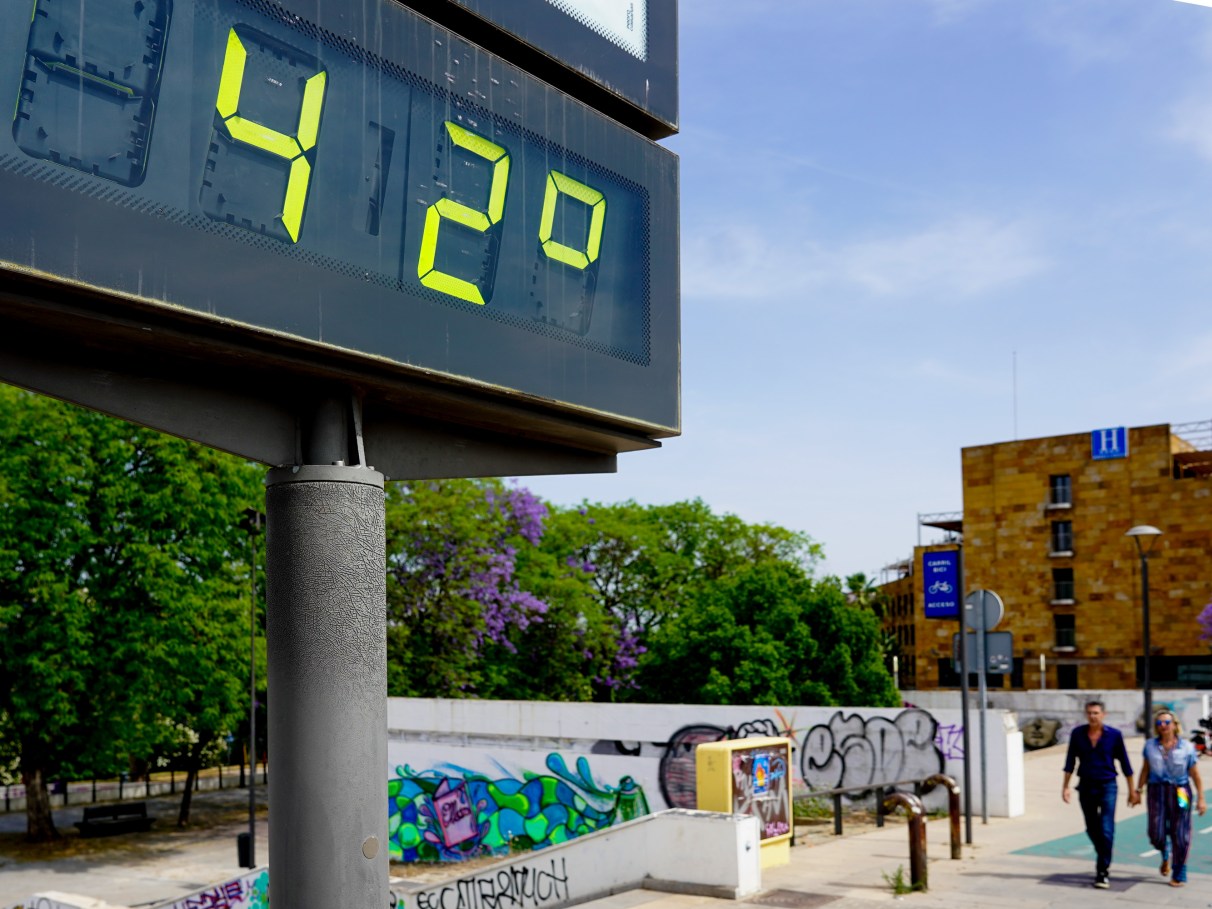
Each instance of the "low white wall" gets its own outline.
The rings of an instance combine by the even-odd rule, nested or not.
[[[735,817],[705,812],[673,810],[638,819],[564,844],[481,868],[466,877],[413,889],[395,884],[398,905],[413,909],[497,909],[501,907],[525,907],[529,909],[556,909],[647,885],[666,890],[738,899],[757,892],[761,889],[758,821],[750,817]]]
[[[103,902],[86,896],[55,891],[47,891],[35,894],[20,902],[5,908],[7,909],[125,909],[127,908]]]
[[[1088,700],[1101,700],[1105,703],[1108,724],[1116,727],[1127,736],[1141,735],[1143,730],[1143,694],[1139,689],[1106,691],[1078,690],[989,691],[987,703],[991,707],[1016,713],[1021,728],[1036,718],[1059,721],[1057,741],[1067,742],[1073,727],[1085,723],[1084,708]],[[1198,720],[1207,716],[1212,707],[1212,692],[1187,689],[1154,689],[1152,698],[1155,710],[1163,705],[1174,712],[1182,725],[1185,738],[1198,727]],[[959,694],[956,690],[902,691],[904,701],[933,711],[959,706]],[[977,696],[973,690],[970,711],[970,722],[976,726]]]
[[[413,885],[396,879],[389,894],[389,909],[555,909],[642,887],[735,899],[752,895],[761,889],[759,822],[754,818],[693,811],[677,810],[658,813],[534,853],[515,856],[478,868],[467,876],[435,883]],[[269,871],[264,867],[156,904],[152,909],[194,909],[205,906],[251,909],[268,905]],[[37,902],[37,897],[9,909],[93,909],[92,902]],[[99,904],[94,909],[120,909]]]
[[[445,778],[454,786],[463,780],[525,781],[541,777],[565,782],[593,809],[595,830],[611,825],[611,811],[623,819],[630,816],[619,808],[623,792],[640,793],[649,810],[694,807],[694,746],[699,742],[754,735],[785,735],[794,741],[792,776],[796,791],[856,786],[923,777],[941,771],[963,782],[962,716],[959,708],[915,709],[670,705],[635,705],[427,699],[389,699],[389,775],[396,780],[408,778],[432,785]],[[1024,809],[1021,735],[1013,717],[1001,710],[988,713],[988,811],[991,816],[1018,816]],[[971,719],[973,809],[980,810],[979,740],[975,712]],[[928,808],[946,808],[946,795],[940,788],[927,797]]]

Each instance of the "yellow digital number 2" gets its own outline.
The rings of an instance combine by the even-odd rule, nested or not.
[[[503,147],[448,120],[444,125],[453,145],[487,161],[494,166],[489,188],[487,210],[481,211],[446,197],[427,207],[418,260],[418,277],[423,285],[429,288],[472,303],[483,305],[487,302],[478,284],[435,269],[440,224],[445,218],[479,233],[485,233],[503,217],[511,157]]]

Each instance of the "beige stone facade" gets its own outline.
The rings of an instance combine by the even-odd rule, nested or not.
[[[962,451],[963,494],[962,545],[966,591],[985,588],[1000,594],[1007,614],[997,630],[1014,634],[1014,672],[990,680],[993,687],[1041,688],[1040,655],[1044,656],[1047,688],[1117,689],[1138,687],[1143,646],[1140,560],[1133,540],[1123,535],[1131,526],[1147,524],[1162,529],[1149,558],[1150,620],[1153,685],[1169,687],[1212,686],[1212,657],[1208,643],[1201,640],[1196,617],[1212,596],[1212,455],[1171,432],[1169,424],[1127,429],[1127,456],[1095,460],[1092,447],[1101,441],[1086,433],[971,447]],[[901,687],[932,688],[959,684],[951,664],[952,638],[959,622],[922,617],[922,554],[947,546],[918,547],[897,578],[882,587],[890,599],[884,622],[899,642]]]

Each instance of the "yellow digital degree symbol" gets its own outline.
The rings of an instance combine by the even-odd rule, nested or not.
[[[575,268],[584,269],[599,257],[607,202],[601,192],[568,176],[553,170],[549,172],[542,210],[539,237],[542,248],[547,256]],[[591,208],[590,222],[585,249],[579,250],[552,239],[557,201],[561,194],[566,195],[583,203]]]
[[[244,81],[247,51],[233,27],[229,33],[216,104],[216,109],[232,139],[291,162],[281,217],[283,223],[293,242],[298,240],[312,169],[304,154],[316,144],[326,88],[326,71],[321,70],[305,81],[296,134],[289,135],[252,120],[242,117],[238,113],[241,90]]]

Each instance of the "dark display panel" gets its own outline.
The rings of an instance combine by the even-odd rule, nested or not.
[[[15,266],[396,363],[659,429],[677,430],[677,170],[674,156],[389,0],[355,5],[245,0],[37,0],[31,16],[5,8],[0,60],[11,60],[15,113],[9,148],[0,143],[0,197],[11,216],[0,227],[0,260]]]
[[[530,70],[655,139],[674,134],[678,129],[677,0],[445,0],[400,0],[407,5],[480,43],[505,55],[516,54],[518,63],[527,58]],[[519,48],[492,36],[492,29],[511,36],[603,92],[584,91],[553,68],[528,56]],[[620,99],[633,113],[609,102],[608,95]],[[492,27],[488,31],[471,20],[473,16]]]

